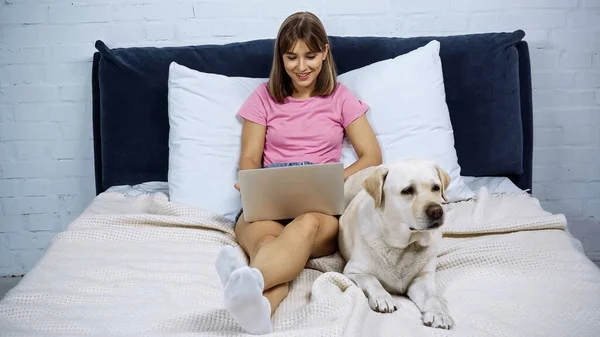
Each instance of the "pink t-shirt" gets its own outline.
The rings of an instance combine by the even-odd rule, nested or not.
[[[367,104],[359,100],[342,84],[338,82],[337,89],[330,95],[325,97],[317,96],[306,99],[296,99],[289,96],[284,104],[279,104],[273,100],[268,90],[267,83],[263,83],[253,92],[239,110],[238,116],[267,127],[263,158],[263,166],[277,163],[300,162],[306,161],[316,164],[340,162],[344,132],[345,128],[369,109]]]

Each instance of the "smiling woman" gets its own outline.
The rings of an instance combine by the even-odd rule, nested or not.
[[[370,106],[357,99],[350,90],[338,82],[326,32],[320,20],[313,13],[302,12],[291,15],[283,22],[275,42],[273,63],[269,80],[254,90],[237,113],[243,120],[241,154],[239,162],[240,171],[276,165],[319,164],[341,162],[343,137],[346,133],[359,159],[344,169],[344,179],[364,168],[381,164],[381,151],[376,137],[365,115]],[[337,250],[338,218],[330,214],[312,213],[302,214],[294,219],[246,222],[241,209],[236,219],[235,233],[238,242],[250,259],[250,265],[246,267],[232,246],[224,248],[215,263],[224,288],[225,307],[241,326],[249,333],[267,333],[272,331],[270,317],[289,292],[288,283],[296,278],[304,268],[309,258],[333,254]]]
[[[315,80],[322,67],[323,62],[329,54],[326,46],[324,51],[316,52],[310,49],[303,40],[299,40],[295,44],[291,51],[285,52],[283,60],[285,70],[292,80],[293,86],[296,90],[292,93],[291,97],[302,99],[310,97],[316,85]],[[332,89],[333,84],[324,89]],[[305,90],[300,91],[301,88]]]
[[[287,18],[282,24],[275,44],[273,62],[269,84],[269,92],[278,103],[283,103],[287,96],[298,98],[308,98],[312,96],[330,95],[335,89],[336,83],[336,75],[334,62],[329,49],[329,44],[326,32],[320,20],[311,13],[297,13]]]

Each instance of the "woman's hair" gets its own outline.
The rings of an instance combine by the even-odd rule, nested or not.
[[[309,49],[313,52],[324,52],[329,42],[327,34],[323,25],[317,16],[309,12],[298,12],[291,15],[282,23],[275,41],[273,61],[268,83],[269,92],[277,103],[283,103],[286,97],[292,95],[293,91],[293,87],[292,82],[285,70],[282,58],[283,54],[292,50],[295,44],[299,40],[304,41]],[[329,50],[323,63],[322,69],[317,78],[313,95],[325,96],[330,94],[335,90],[337,78],[334,62]]]

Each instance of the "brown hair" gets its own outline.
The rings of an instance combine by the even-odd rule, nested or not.
[[[285,53],[293,49],[295,43],[299,40],[304,41],[312,52],[324,52],[329,42],[324,26],[317,16],[309,12],[297,12],[285,19],[280,28],[275,42],[271,72],[269,77],[268,86],[271,96],[279,103],[283,103],[286,97],[292,95],[293,91],[293,87],[292,82],[284,68],[282,57]],[[322,69],[317,78],[313,95],[325,96],[330,94],[335,90],[337,78],[334,62],[330,50],[324,59]]]

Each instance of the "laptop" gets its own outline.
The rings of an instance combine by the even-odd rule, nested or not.
[[[344,210],[344,170],[343,163],[322,164],[240,170],[238,174],[238,181],[240,188],[243,211],[243,215],[246,221],[251,222],[262,220],[284,220],[291,219],[308,212],[317,212],[334,216],[341,215]]]

